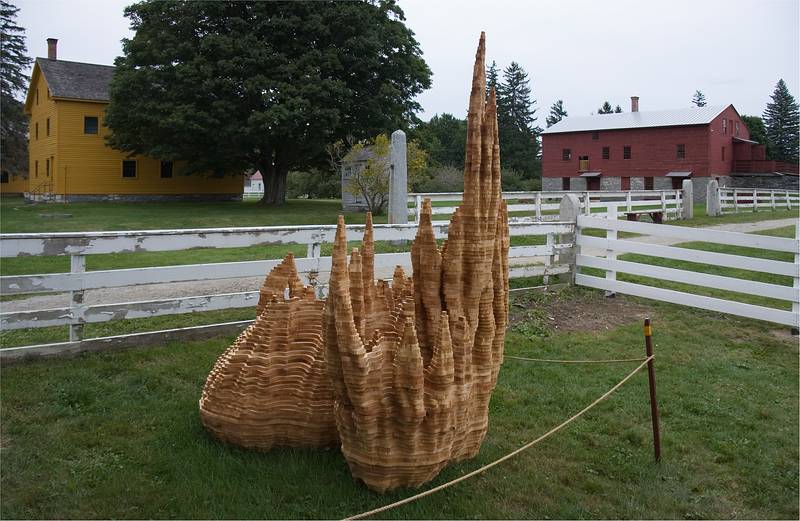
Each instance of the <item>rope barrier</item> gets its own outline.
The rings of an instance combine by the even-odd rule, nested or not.
[[[506,455],[469,473],[428,490],[393,503],[365,512],[345,518],[345,521],[361,519],[404,505],[454,485],[481,473],[509,459],[533,446],[559,431],[604,400],[619,388],[644,367],[655,355],[651,355],[644,359],[640,365],[614,386],[576,414],[537,438]]]
[[[567,360],[545,359],[530,358],[508,355],[504,355],[505,358],[535,362],[556,363],[611,363],[634,362],[639,362],[647,360],[647,358],[616,359],[604,360]]]

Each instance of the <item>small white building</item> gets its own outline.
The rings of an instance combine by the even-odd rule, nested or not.
[[[264,192],[264,187],[263,178],[260,171],[256,171],[256,172],[250,175],[245,177],[244,190],[245,195],[251,194],[256,195],[254,194],[262,195]]]

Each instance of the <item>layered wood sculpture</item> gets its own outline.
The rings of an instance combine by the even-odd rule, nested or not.
[[[508,230],[506,209],[501,197],[499,152],[495,93],[485,100],[485,46],[482,34],[476,58],[469,109],[464,198],[450,222],[448,238],[441,250],[437,246],[431,222],[430,200],[425,202],[412,252],[413,278],[406,278],[400,269],[396,272],[389,299],[368,296],[363,257],[355,250],[347,266],[345,227],[340,217],[334,248],[329,297],[323,322],[327,369],[334,387],[335,417],[343,453],[354,476],[363,480],[372,489],[382,491],[402,486],[417,486],[431,479],[448,463],[476,455],[488,428],[488,406],[502,360],[508,303]],[[376,302],[391,305],[388,315],[372,316]]]
[[[345,224],[340,216],[335,240],[328,301],[322,302],[300,281],[291,254],[266,277],[255,321],[218,360],[206,382],[200,402],[201,419],[208,430],[220,439],[246,447],[266,449],[276,445],[319,446],[339,443],[353,475],[378,492],[403,486],[417,486],[432,479],[447,463],[475,456],[488,430],[488,406],[502,360],[508,305],[508,229],[506,208],[501,196],[498,133],[494,90],[486,100],[485,41],[482,33],[475,62],[469,108],[463,202],[452,217],[444,246],[438,248],[432,226],[430,200],[424,203],[417,234],[412,247],[412,278],[397,266],[391,285],[374,279],[374,250],[371,217],[367,222],[361,250],[353,249],[348,265]]]
[[[337,444],[338,436],[333,416],[333,399],[331,383],[326,373],[322,340],[322,316],[325,303],[315,297],[313,288],[304,286],[298,276],[293,257],[290,253],[266,278],[260,293],[257,318],[218,359],[206,381],[200,400],[200,415],[205,428],[221,440],[247,448],[268,449],[274,446],[298,446],[315,447]]]

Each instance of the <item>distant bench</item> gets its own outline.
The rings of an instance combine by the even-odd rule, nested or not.
[[[631,211],[625,212],[626,218],[629,221],[638,221],[640,215],[649,215],[654,223],[659,224],[663,224],[663,210],[640,210],[636,211]]]

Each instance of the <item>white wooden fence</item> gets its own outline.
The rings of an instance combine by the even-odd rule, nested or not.
[[[165,338],[179,338],[182,330],[188,334],[200,334],[229,326],[241,329],[242,323],[223,324],[98,339],[83,340],[83,324],[255,306],[259,291],[194,296],[146,301],[91,305],[84,303],[84,291],[93,289],[122,287],[146,284],[198,281],[198,291],[202,291],[202,281],[259,276],[263,276],[281,260],[267,260],[91,271],[86,271],[86,256],[96,254],[174,251],[203,247],[228,248],[255,246],[301,244],[307,245],[307,258],[296,259],[298,271],[315,280],[321,280],[320,293],[324,293],[326,274],[331,270],[331,258],[321,256],[321,244],[334,242],[336,225],[109,232],[32,234],[0,234],[0,257],[70,255],[72,271],[65,273],[9,276],[0,277],[0,295],[69,292],[71,305],[64,308],[0,313],[0,329],[7,330],[70,325],[70,341],[56,344],[0,349],[0,359],[83,350],[93,346],[102,347],[140,343],[164,333]],[[542,237],[542,245],[510,247],[510,278],[553,275],[570,272],[572,266],[561,262],[559,252],[573,248],[571,243],[560,244],[560,237],[573,237],[574,223],[511,223],[510,230],[511,237],[534,236]],[[402,225],[375,225],[374,230],[375,241],[412,240],[416,234],[416,224]],[[401,265],[410,271],[410,253],[377,254],[375,260],[375,271]],[[349,225],[348,240],[360,240],[363,235],[364,225]],[[437,238],[446,238],[449,222],[436,222],[433,227]]]
[[[581,211],[586,214],[604,215],[611,206],[619,211],[629,212],[646,209],[662,210],[665,219],[680,219],[682,212],[682,190],[631,190],[629,191],[546,191],[524,192],[503,192],[503,198],[510,202],[508,212],[525,212],[529,214],[526,220],[542,221],[558,220],[559,204],[566,194],[575,194],[581,202]],[[409,208],[409,216],[413,216],[415,221],[420,217],[423,199],[429,198],[434,202],[450,201],[454,205],[442,206],[433,206],[432,211],[434,215],[449,215],[454,212],[462,198],[462,192],[446,192],[442,193],[410,193],[408,202],[414,206]]]
[[[780,190],[737,188],[718,188],[718,194],[721,214],[730,213],[766,211],[800,209],[800,192],[789,190]]]
[[[581,215],[577,219],[575,284],[606,290],[612,293],[621,293],[773,322],[800,328],[800,283],[800,240],[742,233],[705,230],[694,228],[624,221]],[[622,260],[617,259],[619,253],[633,253],[668,259],[742,269],[793,277],[793,286],[786,286]],[[678,239],[682,241],[696,241],[794,253],[794,262],[789,262],[705,251],[619,239],[617,232],[627,232]],[[724,290],[749,295],[755,295],[791,302],[791,311],[778,309],[617,280],[617,272],[661,280]],[[605,278],[581,273],[581,268],[597,268],[605,271]],[[586,228],[606,230],[606,238],[584,235]]]

